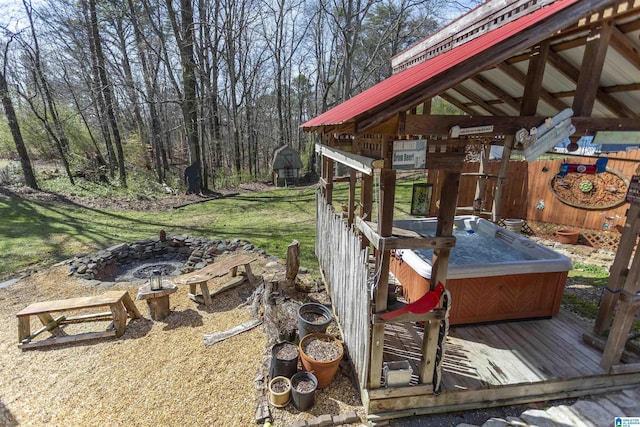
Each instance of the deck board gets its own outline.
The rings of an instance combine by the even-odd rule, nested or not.
[[[586,345],[582,340],[585,324],[569,313],[563,312],[554,318],[488,324],[455,326],[450,328],[443,365],[442,386],[443,393],[543,382],[602,375],[606,374],[599,364],[602,356],[600,352]],[[420,343],[424,334],[418,325],[407,323],[391,323],[386,327],[384,361],[409,360],[415,375],[420,365]],[[413,376],[412,384],[417,384],[417,375]]]

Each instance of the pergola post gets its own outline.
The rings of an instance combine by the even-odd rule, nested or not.
[[[381,237],[388,237],[392,235],[395,189],[396,173],[395,169],[381,169],[380,178],[380,204],[378,214],[378,232]],[[384,345],[384,335],[385,327],[384,323],[373,324],[371,338],[371,349],[368,388],[377,388],[381,387],[381,379]],[[378,275],[374,295],[375,313],[387,311],[388,281],[390,262],[390,250],[382,248],[376,252],[376,271]]]
[[[514,137],[513,135],[506,135],[505,138],[501,163],[498,175],[492,211],[492,220],[495,224],[501,217],[501,208],[503,188],[506,182],[506,178],[508,171],[511,153],[513,145]]]

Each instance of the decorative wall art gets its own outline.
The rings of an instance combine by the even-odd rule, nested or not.
[[[599,210],[612,208],[625,202],[625,197],[630,181],[619,171],[605,167],[607,158],[598,159],[595,165],[571,164],[567,163],[563,164],[558,174],[551,178],[550,183],[551,190],[560,201],[566,204],[577,208]]]

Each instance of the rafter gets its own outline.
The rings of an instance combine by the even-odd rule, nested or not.
[[[599,29],[594,30],[590,33],[582,60],[582,64],[588,64],[589,66],[583,66],[578,79],[576,89],[576,95],[573,102],[573,110],[576,115],[587,116],[591,114],[595,101],[603,68],[607,50],[613,27],[613,20],[607,20]]]
[[[611,46],[623,56],[626,60],[632,64],[638,69],[640,69],[640,53],[638,49],[635,45],[624,33],[614,26],[612,30],[611,39]]]
[[[453,89],[468,99],[472,101],[477,105],[486,111],[496,116],[502,116],[506,115],[503,111],[496,107],[488,103],[475,93],[471,90],[461,85],[456,85]]]
[[[508,105],[517,110],[519,110],[520,106],[520,102],[515,99],[505,91],[487,79],[482,76],[483,75],[478,74],[470,79],[483,87],[495,96],[504,103]]]
[[[523,98],[520,109],[520,115],[535,115],[542,88],[542,84],[544,76],[544,71],[546,64],[550,44],[549,40],[545,40],[532,50],[529,62],[528,70],[525,79]]]
[[[521,85],[525,87],[526,77],[524,73],[523,73],[514,66],[503,62],[497,65],[498,69],[506,74]],[[547,91],[543,87],[540,90],[540,98],[542,99],[558,111],[560,111],[568,107],[564,102],[555,98]]]
[[[478,115],[476,111],[470,108],[452,96],[445,93],[443,93],[439,95],[440,97],[458,108],[462,111],[468,114],[473,116]]]

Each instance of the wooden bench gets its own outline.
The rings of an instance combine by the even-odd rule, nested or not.
[[[174,284],[183,285],[189,284],[190,288],[189,298],[199,303],[203,303],[207,306],[211,305],[212,301],[208,286],[207,281],[217,277],[224,276],[230,272],[232,277],[238,277],[238,267],[243,265],[245,275],[251,284],[254,280],[250,265],[257,257],[249,255],[235,255],[218,262],[215,262],[199,270],[172,278]],[[240,284],[244,281],[245,277],[240,276],[237,280],[232,280],[219,289],[216,293],[229,289]],[[198,285],[201,290],[201,295],[196,294]]]
[[[133,319],[142,317],[127,291],[110,291],[98,296],[81,297],[59,300],[40,302],[32,304],[17,313],[19,342],[18,347],[23,349],[42,346],[87,340],[112,336],[119,337],[125,333],[127,315]],[[106,331],[85,333],[74,335],[68,335],[58,327],[65,324],[95,321],[112,320]],[[105,312],[71,316],[62,315],[54,319],[51,313],[100,307],[108,306],[111,311]],[[32,334],[30,330],[31,315],[37,315],[44,326]],[[43,340],[32,342],[32,340],[45,331],[50,331],[53,336]]]

